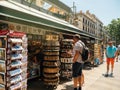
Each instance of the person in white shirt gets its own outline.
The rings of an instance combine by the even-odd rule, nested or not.
[[[82,87],[81,83],[82,77],[82,69],[83,65],[82,58],[80,53],[82,53],[82,51],[83,47],[81,43],[85,44],[80,40],[80,36],[77,34],[73,36],[74,45],[73,48],[73,63],[72,70],[73,74],[72,74],[74,85],[74,90],[82,90],[81,85]],[[79,82],[79,89],[77,89],[77,85]]]

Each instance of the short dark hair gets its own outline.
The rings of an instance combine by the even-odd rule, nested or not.
[[[80,39],[80,35],[78,34],[76,34],[72,37],[79,39]]]

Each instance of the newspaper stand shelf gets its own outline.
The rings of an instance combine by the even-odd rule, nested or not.
[[[0,90],[27,90],[27,38],[25,34],[21,32],[17,32],[8,30],[0,30]]]

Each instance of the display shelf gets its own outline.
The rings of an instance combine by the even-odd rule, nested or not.
[[[50,55],[46,54],[44,55],[51,56],[59,56],[57,55]]]
[[[44,45],[44,47],[60,47],[60,45]]]
[[[5,73],[6,71],[5,61],[0,61],[0,72],[1,72]]]
[[[72,72],[71,74],[72,68],[72,64],[73,60],[72,55],[72,50],[73,46],[72,48],[73,41],[70,39],[63,39],[61,42],[61,46],[60,57],[61,67],[60,72],[60,76],[63,77],[68,78],[72,78]]]
[[[0,62],[5,63],[5,61],[4,60],[0,60]]]
[[[73,62],[61,62],[61,64],[73,64]]]
[[[56,66],[53,65],[47,66],[44,65],[44,68],[55,68],[60,67],[58,65]]]
[[[20,61],[15,61],[11,63],[10,67],[13,68],[18,67],[22,65],[22,62]]]
[[[17,90],[17,89],[21,88],[22,84],[21,86],[21,83],[17,83],[17,84],[10,86],[10,90]]]
[[[59,65],[60,67],[59,60],[60,60],[59,56],[60,52],[59,54],[60,48],[60,44],[58,40],[58,35],[54,35],[50,34],[51,35],[46,35],[46,39],[44,45],[44,60],[43,65],[44,69],[43,67],[44,76],[43,74],[44,78],[43,81],[44,79],[44,84],[49,85],[53,85],[57,86],[59,82]],[[50,76],[51,78],[49,78]],[[51,76],[52,74],[52,77]]]
[[[10,38],[9,37],[8,42],[15,43],[22,43],[23,42],[22,39],[16,38]]]
[[[6,83],[5,78],[5,73],[0,73],[0,84],[5,85],[5,81]]]
[[[27,50],[25,47],[23,47],[23,43],[27,43],[28,42],[24,40],[27,40],[27,38],[25,34],[20,32],[18,32],[7,30],[0,30],[0,34],[3,32],[4,32],[4,35],[0,35],[0,79],[0,84],[4,84],[4,88],[1,90],[22,90],[21,87],[23,87],[22,83],[23,79],[24,81],[23,76],[26,77],[27,77],[27,69],[24,72],[22,67],[23,63],[22,64],[23,60],[27,62],[27,58],[24,57],[28,56],[23,54],[26,53],[27,53]],[[27,84],[27,82],[26,82],[24,86],[28,85]],[[26,68],[27,68],[27,66],[27,65],[23,67]],[[24,49],[26,50],[26,51],[24,51]],[[23,52],[23,51],[25,52],[24,53]]]
[[[64,77],[68,78],[72,78],[72,71],[68,71],[70,70],[61,72],[61,76]]]
[[[0,60],[6,60],[6,49],[5,48],[1,48],[0,51]]]
[[[0,48],[0,50],[6,50],[6,48]]]
[[[22,70],[20,69],[14,69],[16,70],[9,71],[9,75],[12,77],[13,76],[15,76],[22,73]]]
[[[29,80],[39,77],[39,75],[34,76],[30,77],[27,79]]]
[[[44,60],[44,62],[59,62],[61,60],[57,60],[52,59],[48,60]]]
[[[60,50],[44,50],[44,52],[58,52]]]
[[[0,84],[0,90],[5,90],[5,85]]]
[[[0,74],[6,75],[5,74],[4,72],[0,72]]]
[[[55,77],[59,78],[60,74],[56,73],[50,74],[52,73],[46,73],[45,72],[44,77],[49,78],[57,78]]]
[[[22,80],[22,76],[20,75],[18,76],[16,76],[10,79],[10,84],[15,84],[21,81]]]
[[[14,54],[11,56],[11,60],[23,59],[22,58],[22,54]]]
[[[4,59],[0,59],[0,61],[6,61]]]
[[[102,49],[100,44],[94,44],[94,59],[99,59],[99,63],[102,63],[103,62],[102,53]]]
[[[23,50],[22,46],[18,46],[20,47],[14,47],[13,46],[12,51],[22,51]]]

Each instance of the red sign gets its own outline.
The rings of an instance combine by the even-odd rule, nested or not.
[[[0,35],[9,35],[11,37],[22,37],[26,34],[25,33],[13,31],[7,30],[0,30]]]
[[[0,30],[0,35],[7,35],[9,31],[10,30]]]
[[[10,32],[9,36],[12,37],[22,37],[26,34],[25,33],[13,31],[14,32]]]

